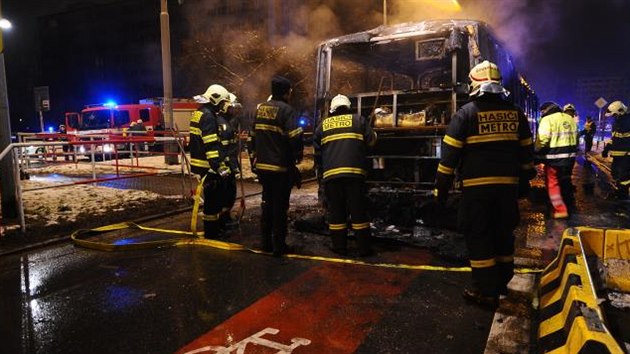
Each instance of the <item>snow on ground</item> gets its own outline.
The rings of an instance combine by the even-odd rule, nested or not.
[[[27,170],[32,179],[21,181],[23,205],[27,228],[57,226],[61,226],[68,223],[80,225],[92,222],[101,218],[104,222],[116,215],[124,216],[127,210],[130,215],[124,220],[131,220],[143,214],[157,214],[178,206],[186,205],[185,197],[181,196],[166,196],[144,190],[110,188],[88,184],[70,184],[78,181],[77,177],[84,181],[91,179],[93,174],[97,176],[116,174],[116,161],[103,161],[93,163],[87,160],[81,160],[77,163],[72,162],[64,163],[46,163],[36,160]],[[167,165],[164,156],[149,156],[136,159],[118,159],[118,174],[144,173],[151,172],[177,174],[182,172],[182,164]],[[255,176],[251,171],[249,160],[244,152],[241,159],[243,179],[253,180]],[[304,161],[298,166],[301,171],[313,169],[312,148],[306,148]],[[47,175],[55,175],[51,178],[39,178]],[[188,176],[188,169],[184,165],[183,169]],[[65,177],[72,176],[72,181]]]

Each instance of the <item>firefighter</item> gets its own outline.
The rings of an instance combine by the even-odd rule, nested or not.
[[[253,168],[256,172],[263,189],[262,200],[261,231],[263,251],[272,252],[274,256],[278,257],[291,251],[286,243],[287,229],[287,214],[291,190],[293,185],[299,186],[300,179],[296,164],[301,162],[303,155],[303,132],[298,123],[298,114],[288,102],[292,93],[291,82],[282,76],[274,76],[271,81],[271,87],[272,95],[271,100],[261,103],[256,111],[253,129],[251,133],[250,157],[254,163]]]
[[[577,117],[577,113],[576,109],[574,105],[570,103],[564,105],[562,111],[563,109],[563,112],[569,115],[574,118]]]
[[[568,218],[575,206],[574,189],[571,178],[577,152],[577,145],[578,129],[573,117],[563,112],[558,104],[551,102],[544,102],[540,108],[541,118],[539,124],[535,150],[538,159],[544,163],[544,169],[546,177],[546,186],[551,206],[550,216],[554,219],[561,219]]]
[[[527,119],[522,110],[504,99],[508,93],[501,84],[501,73],[496,65],[487,60],[473,67],[469,75],[471,82],[470,102],[461,107],[452,117],[442,144],[442,157],[437,169],[435,196],[439,205],[444,206],[456,172],[462,184],[462,199],[459,207],[458,224],[465,237],[472,270],[472,287],[464,289],[463,296],[467,300],[480,305],[495,308],[498,304],[499,295],[507,295],[507,285],[513,276],[514,231],[520,219],[518,205],[520,181],[529,182],[535,175],[533,164],[533,142]]]
[[[608,117],[614,117],[614,122],[612,128],[612,141],[604,147],[602,154],[605,157],[612,156],[611,173],[617,188],[617,198],[623,200],[628,198],[628,189],[630,185],[630,117],[627,106],[622,101],[613,101],[607,108],[605,115]]]
[[[60,141],[68,142],[67,132],[66,128],[64,124],[60,124],[58,128],[59,140]],[[69,145],[64,145],[63,144],[62,149],[64,156],[64,160],[69,162],[70,158],[70,154],[71,146]],[[72,159],[74,162],[74,155],[73,153]]]
[[[147,130],[142,119],[137,119],[137,120],[131,123],[129,129],[126,131],[131,132],[131,138],[138,138],[142,139],[146,134]],[[147,143],[137,143],[136,145],[140,151],[144,151],[148,150],[146,144]]]
[[[203,94],[194,97],[195,101],[202,104],[190,117],[190,160],[192,172],[202,178],[204,198],[203,214],[204,236],[209,239],[218,238],[220,234],[220,216],[223,203],[220,195],[224,190],[224,179],[228,177],[231,172],[221,153],[220,133],[218,119],[219,115],[226,113],[229,105],[229,93],[222,85],[212,84]]]
[[[591,151],[594,137],[596,133],[596,124],[593,120],[591,116],[587,116],[586,119],[583,130],[580,132],[580,136],[584,136],[584,142],[585,146],[584,151],[585,153]]]
[[[330,116],[324,119],[316,129],[313,142],[318,173],[324,184],[324,192],[326,197],[328,213],[328,225],[332,242],[332,251],[341,255],[347,255],[347,222],[350,215],[351,224],[359,249],[359,256],[368,256],[373,253],[370,243],[370,221],[366,208],[367,201],[365,197],[366,157],[368,148],[374,145],[376,141],[376,135],[366,119],[358,114],[351,114],[351,102],[345,95],[337,95],[330,101]]]
[[[221,144],[221,150],[225,157],[224,159],[230,170],[230,174],[225,180],[225,193],[222,199],[223,204],[220,218],[221,228],[229,228],[235,226],[235,222],[231,216],[231,211],[235,203],[237,190],[236,181],[240,177],[239,156],[240,152],[239,148],[238,133],[238,118],[240,114],[242,106],[235,95],[231,93],[229,95],[230,100],[227,112],[218,116],[219,137]]]

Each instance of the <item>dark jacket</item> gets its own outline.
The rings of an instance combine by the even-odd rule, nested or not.
[[[479,191],[485,193],[496,193],[496,186],[518,189],[519,179],[526,175],[527,181],[536,174],[533,168],[533,148],[532,135],[526,118],[521,109],[502,99],[498,95],[486,94],[463,106],[452,117],[442,144],[442,156],[437,172],[438,187],[448,185],[457,170],[464,190]]]
[[[366,155],[369,146],[374,146],[377,137],[365,118],[357,114],[341,114],[325,118],[316,129],[313,139],[314,150],[316,163],[322,175],[324,182],[335,178],[344,177],[365,178],[367,173],[366,166]]]
[[[219,141],[220,139],[220,159],[225,162],[233,174],[239,173],[239,149],[237,132],[229,118],[219,114],[217,118]]]
[[[606,145],[604,150],[612,157],[617,157],[630,156],[630,114],[626,114],[615,118],[612,128],[612,139],[611,143]]]
[[[254,167],[257,173],[268,173],[289,172],[303,157],[303,134],[302,129],[298,124],[298,116],[294,109],[287,103],[280,100],[273,99],[258,105],[254,122],[253,129],[250,133],[251,139],[249,149],[251,159],[255,161]]]
[[[213,174],[217,174],[221,159],[220,156],[220,143],[218,133],[217,115],[212,109],[211,105],[205,104],[196,111],[192,113],[190,120],[190,145],[191,168],[193,173],[203,176],[208,173]]]

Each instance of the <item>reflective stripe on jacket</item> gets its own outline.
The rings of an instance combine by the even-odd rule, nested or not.
[[[363,178],[367,175],[366,164],[367,147],[375,145],[376,135],[364,117],[357,114],[342,114],[325,118],[316,129],[313,140],[316,163],[321,167],[324,181],[340,177],[356,177]]]
[[[218,134],[217,118],[214,112],[206,104],[191,114],[190,123],[190,145],[191,169],[193,173],[203,176],[208,173],[217,173],[220,162],[220,142]]]
[[[630,113],[622,116],[616,117],[612,129],[612,139],[611,144],[609,148],[610,152],[609,151],[610,156],[626,156],[630,155]]]
[[[533,146],[532,135],[525,115],[519,108],[493,95],[484,95],[461,107],[453,116],[443,140],[442,149],[442,157],[438,167],[438,179],[445,179],[452,178],[457,170],[465,189],[491,185],[512,185],[516,187],[519,182],[519,177],[533,173]]]
[[[541,118],[538,129],[538,134],[535,147],[537,157],[549,164],[556,166],[565,166],[572,165],[577,153],[577,146],[578,128],[572,116],[562,112],[556,112]]]
[[[257,109],[252,132],[250,133],[251,141],[249,145],[250,157],[256,161],[255,167],[258,172],[287,172],[288,168],[294,166],[297,160],[300,159],[303,153],[303,134],[302,129],[298,124],[298,116],[296,112],[288,103],[281,101],[272,99],[259,105]]]

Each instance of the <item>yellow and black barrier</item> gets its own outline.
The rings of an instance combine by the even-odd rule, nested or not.
[[[557,257],[545,269],[541,277],[539,290],[540,306],[540,321],[538,334],[539,352],[550,353],[606,353],[623,354],[622,350],[608,330],[604,322],[602,313],[597,301],[597,297],[586,257],[587,253],[581,239],[581,232],[587,233],[594,229],[580,228],[571,228],[564,231]],[[587,241],[589,252],[600,248],[594,237]]]

